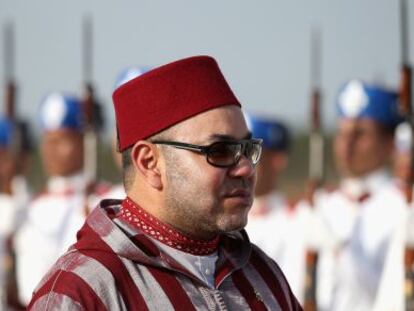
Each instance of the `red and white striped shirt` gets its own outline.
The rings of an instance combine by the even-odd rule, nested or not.
[[[28,309],[33,310],[253,310],[302,310],[278,265],[254,245],[250,243],[244,230],[220,235],[214,287],[209,286],[206,282],[193,274],[184,266],[178,263],[177,252],[169,253],[167,249],[158,247],[151,236],[128,223],[120,215],[122,200],[104,200],[88,217],[83,227],[78,233],[78,241],[62,256],[38,285]]]

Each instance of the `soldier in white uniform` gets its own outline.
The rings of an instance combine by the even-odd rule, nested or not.
[[[412,292],[413,294],[412,284],[408,283],[405,284],[404,275],[404,253],[406,250],[411,251],[414,249],[414,206],[407,204],[410,187],[412,191],[412,185],[407,184],[411,172],[412,132],[411,127],[406,121],[398,125],[395,132],[395,150],[393,158],[393,171],[395,179],[394,187],[391,187],[376,197],[378,198],[368,206],[365,213],[372,212],[377,214],[374,219],[370,219],[370,223],[364,223],[362,228],[370,226],[372,227],[379,222],[383,223],[385,218],[387,227],[378,232],[383,235],[383,239],[387,239],[387,250],[384,267],[382,272],[376,301],[375,310],[411,310],[413,307]],[[404,300],[404,293],[409,296],[409,301]],[[408,301],[409,306],[405,306]],[[388,227],[388,231],[384,230]]]
[[[398,217],[393,217],[390,202],[380,201],[380,196],[395,186],[387,168],[393,152],[393,133],[396,126],[401,120],[398,114],[396,93],[377,86],[369,85],[357,80],[352,80],[343,86],[338,95],[337,104],[339,118],[334,144],[334,152],[337,168],[342,178],[338,189],[332,193],[322,192],[317,193],[315,198],[317,213],[321,215],[335,240],[335,248],[320,252],[318,271],[318,302],[320,310],[374,310],[392,234],[398,222]]]
[[[16,227],[19,217],[24,206],[20,201],[16,200],[18,194],[15,181],[17,173],[18,161],[21,152],[20,148],[15,148],[16,128],[13,122],[4,117],[0,117],[0,310],[5,309],[6,299],[6,280],[7,276],[10,272],[11,267],[10,263],[11,255],[8,241],[11,237]],[[27,196],[27,193],[22,193],[23,197]],[[18,180],[24,180],[20,175]]]
[[[24,210],[31,196],[31,191],[27,181],[26,176],[30,155],[32,148],[28,125],[26,122],[12,120],[6,117],[0,117],[0,133],[1,137],[0,148],[0,193],[10,195],[15,203],[17,209],[16,213],[16,226],[20,224],[24,218]]]
[[[53,92],[45,98],[40,107],[40,121],[42,129],[41,154],[44,169],[48,177],[45,190],[41,193],[30,203],[26,220],[17,234],[14,243],[17,259],[17,273],[18,291],[21,302],[26,304],[30,301],[33,289],[44,274],[61,254],[76,240],[76,233],[84,222],[88,206],[85,196],[86,190],[86,182],[82,172],[83,166],[83,132],[82,113],[80,101],[76,97]]]
[[[273,259],[279,264],[288,280],[293,292],[299,301],[303,303],[303,289],[305,266],[305,238],[304,225],[305,219],[302,209],[296,209],[279,189],[278,184],[281,174],[285,169],[288,163],[290,139],[289,131],[283,123],[277,119],[250,114],[245,114],[248,126],[254,137],[263,139],[263,148],[261,161],[257,168],[258,177],[256,186],[254,203],[250,212],[246,229],[251,241],[259,246]]]
[[[14,122],[5,117],[0,117],[0,311],[7,304],[15,304],[17,300],[13,293],[15,284],[12,278],[14,266],[13,263],[14,255],[11,248],[11,243],[14,233],[24,220],[26,213],[27,204],[31,194],[24,175],[29,154],[31,147],[27,131],[27,126],[24,122],[18,123]]]

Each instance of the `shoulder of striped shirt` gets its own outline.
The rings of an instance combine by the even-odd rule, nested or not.
[[[80,306],[88,308],[85,306],[101,306],[103,310],[107,309],[106,301],[104,302],[101,296],[95,290],[90,282],[92,279],[85,276],[91,271],[96,271],[93,267],[98,268],[101,264],[97,261],[88,261],[93,265],[83,271],[83,273],[75,272],[75,270],[79,265],[86,264],[89,258],[82,254],[77,249],[73,249],[60,259],[56,267],[48,273],[42,281],[38,289],[35,293],[32,301],[27,310],[45,310],[49,307],[65,309],[72,306]],[[256,246],[253,246],[251,257],[249,262],[259,274],[275,297],[279,304],[283,310],[302,310],[297,300],[294,296],[283,273],[277,264]],[[93,274],[93,281],[96,288],[96,282],[103,284],[107,288],[106,292],[117,289],[110,289],[111,284],[102,274]]]
[[[82,306],[82,308],[88,305],[102,306],[104,308],[98,310],[106,310],[104,303],[94,288],[92,282],[99,287],[103,285],[110,289],[110,283],[106,277],[110,275],[110,271],[105,271],[108,273],[102,273],[103,268],[100,262],[91,257],[84,255],[78,250],[72,247],[69,251],[62,256],[52,268],[43,278],[35,290],[31,301],[27,309],[30,310],[49,310],[48,307],[53,307],[53,310],[68,310],[68,306]]]
[[[123,287],[133,288],[138,292],[134,295],[139,295],[139,290],[135,288],[134,283],[129,275],[124,263],[115,252],[106,245],[99,236],[91,235],[95,248],[88,249],[72,247],[65,255],[61,257],[55,265],[42,280],[37,289],[30,305],[28,309],[37,310],[45,310],[50,303],[51,300],[55,299],[54,304],[55,309],[59,294],[66,295],[65,303],[81,304],[82,306],[90,303],[97,304],[104,304],[108,303],[105,296],[101,296],[96,288],[106,288],[105,292],[110,291],[116,292],[120,290],[116,284],[118,282],[112,282],[112,290],[110,280],[116,279],[129,281]],[[287,282],[279,266],[262,251],[258,247],[253,245],[253,247],[249,262],[258,272],[267,285],[272,291],[281,306],[287,310],[296,310],[297,300],[293,295]],[[157,272],[153,273],[162,274],[160,269],[154,268]],[[96,273],[101,269],[108,273]],[[108,274],[110,277],[103,277]]]

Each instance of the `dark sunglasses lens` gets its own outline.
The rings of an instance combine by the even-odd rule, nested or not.
[[[231,166],[236,163],[241,151],[241,144],[233,144],[226,142],[218,142],[213,144],[209,148],[207,155],[209,163],[213,165],[221,166],[222,167]]]

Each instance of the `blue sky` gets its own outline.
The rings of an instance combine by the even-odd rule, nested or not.
[[[399,12],[398,1],[380,0],[298,0],[284,1],[212,0],[208,1],[186,0],[125,0],[119,1],[97,0],[73,0],[69,1],[43,0],[32,1],[12,0],[0,0],[0,26],[9,20],[13,20],[16,28],[16,79],[20,86],[18,111],[20,115],[33,119],[40,100],[47,92],[57,90],[79,94],[82,86],[81,49],[81,24],[84,14],[90,14],[93,19],[95,36],[93,77],[98,95],[104,104],[110,128],[113,124],[111,94],[115,79],[120,70],[130,64],[156,66],[184,57],[200,54],[212,55],[217,59],[230,84],[246,109],[279,117],[296,129],[306,129],[308,125],[309,97],[311,83],[310,70],[310,36],[312,28],[317,27],[322,31],[322,66],[323,114],[324,122],[330,130],[334,128],[335,120],[334,98],[339,86],[348,79],[356,77],[372,82],[376,81],[391,87],[398,86],[400,59]],[[408,0],[410,4],[409,13],[411,17],[410,32],[414,39],[414,1]],[[410,59],[414,63],[414,40],[410,41]],[[0,81],[4,82],[2,75],[4,64],[0,63]],[[0,88],[0,98],[4,99],[4,89]],[[3,60],[3,48],[0,55]]]

